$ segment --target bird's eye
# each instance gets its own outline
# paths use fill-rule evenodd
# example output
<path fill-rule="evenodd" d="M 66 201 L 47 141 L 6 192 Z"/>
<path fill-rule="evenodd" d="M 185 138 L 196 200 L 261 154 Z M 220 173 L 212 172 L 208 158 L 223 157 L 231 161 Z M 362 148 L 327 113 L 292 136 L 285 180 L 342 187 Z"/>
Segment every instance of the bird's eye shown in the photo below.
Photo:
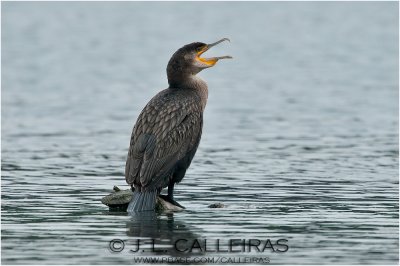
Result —
<path fill-rule="evenodd" d="M 203 50 L 204 46 L 201 46 L 197 48 L 196 51 L 199 52 Z"/>

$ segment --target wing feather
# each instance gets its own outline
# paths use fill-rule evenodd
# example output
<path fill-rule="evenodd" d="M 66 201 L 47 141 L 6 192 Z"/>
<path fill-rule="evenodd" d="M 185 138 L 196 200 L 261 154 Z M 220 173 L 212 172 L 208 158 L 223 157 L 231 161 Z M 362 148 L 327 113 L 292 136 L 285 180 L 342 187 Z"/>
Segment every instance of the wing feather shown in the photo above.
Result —
<path fill-rule="evenodd" d="M 142 111 L 133 130 L 131 140 L 126 167 L 125 175 L 128 183 L 145 188 L 160 188 L 166 186 L 175 164 L 194 148 L 201 132 L 202 122 L 202 109 L 197 98 L 185 91 L 177 91 L 165 90 L 155 96 Z"/>

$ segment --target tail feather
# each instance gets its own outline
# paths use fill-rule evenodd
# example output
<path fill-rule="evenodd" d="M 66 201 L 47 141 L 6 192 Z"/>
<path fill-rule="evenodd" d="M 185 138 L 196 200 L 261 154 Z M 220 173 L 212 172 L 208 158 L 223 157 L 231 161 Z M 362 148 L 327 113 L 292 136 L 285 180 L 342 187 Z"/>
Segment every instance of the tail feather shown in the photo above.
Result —
<path fill-rule="evenodd" d="M 132 198 L 130 203 L 129 203 L 127 211 L 130 212 L 146 211 L 155 209 L 156 199 L 157 195 L 157 191 L 147 191 L 143 192 L 135 191 Z"/>
<path fill-rule="evenodd" d="M 147 210 L 149 209 L 154 210 L 156 202 L 156 194 L 154 193 L 146 193 L 145 199 L 143 203 L 142 209 L 146 209 Z"/>

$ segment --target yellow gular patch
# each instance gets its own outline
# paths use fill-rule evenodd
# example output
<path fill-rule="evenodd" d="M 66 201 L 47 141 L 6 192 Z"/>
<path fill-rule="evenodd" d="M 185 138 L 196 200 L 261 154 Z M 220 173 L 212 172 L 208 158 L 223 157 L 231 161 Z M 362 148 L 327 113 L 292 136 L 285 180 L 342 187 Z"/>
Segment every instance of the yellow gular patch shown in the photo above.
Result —
<path fill-rule="evenodd" d="M 218 60 L 216 59 L 209 59 L 198 57 L 196 57 L 196 61 L 197 60 L 207 65 L 211 66 L 215 65 Z"/>

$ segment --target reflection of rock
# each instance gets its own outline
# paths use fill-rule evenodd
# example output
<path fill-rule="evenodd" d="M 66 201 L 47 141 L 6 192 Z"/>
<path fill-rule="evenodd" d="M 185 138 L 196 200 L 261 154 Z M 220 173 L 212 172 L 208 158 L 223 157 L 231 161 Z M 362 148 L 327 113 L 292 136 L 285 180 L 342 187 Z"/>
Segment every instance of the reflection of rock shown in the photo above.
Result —
<path fill-rule="evenodd" d="M 125 190 L 121 190 L 115 185 L 112 193 L 102 198 L 101 201 L 104 204 L 108 206 L 110 211 L 126 212 L 128 206 L 133 196 L 133 192 L 129 189 Z M 164 199 L 164 198 L 159 196 L 157 198 L 155 210 L 160 211 L 180 211 L 184 209 L 169 202 Z"/>
<path fill-rule="evenodd" d="M 194 255 L 200 255 L 203 253 L 190 253 L 185 251 L 181 251 L 175 247 L 175 243 L 180 239 L 185 239 L 189 242 L 193 241 L 193 239 L 197 239 L 201 237 L 192 231 L 196 228 L 189 228 L 185 223 L 176 221 L 175 222 L 173 213 L 167 213 L 164 215 L 159 215 L 155 212 L 149 211 L 133 214 L 130 220 L 127 224 L 127 235 L 135 238 L 133 241 L 134 250 L 137 248 L 137 239 L 141 239 L 141 242 L 145 243 L 144 248 L 146 251 L 142 253 L 140 249 L 137 255 L 149 255 L 149 253 L 155 255 L 162 255 L 176 257 L 188 257 Z M 152 248 L 152 243 L 154 240 L 154 251 Z"/>

